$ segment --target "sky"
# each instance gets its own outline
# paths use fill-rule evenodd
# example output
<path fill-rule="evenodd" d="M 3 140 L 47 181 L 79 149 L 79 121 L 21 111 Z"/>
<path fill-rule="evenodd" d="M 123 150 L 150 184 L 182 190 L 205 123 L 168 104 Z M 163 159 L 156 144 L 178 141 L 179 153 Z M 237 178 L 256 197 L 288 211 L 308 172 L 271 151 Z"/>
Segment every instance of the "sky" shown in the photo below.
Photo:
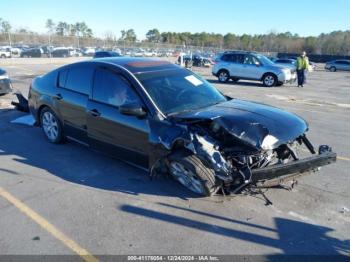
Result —
<path fill-rule="evenodd" d="M 126 0 L 55 0 L 0 0 L 0 6 L 5 7 L 0 9 L 0 17 L 10 22 L 14 29 L 24 28 L 41 33 L 46 32 L 45 25 L 46 19 L 51 18 L 54 22 L 63 21 L 72 23 L 84 21 L 93 31 L 96 36 L 102 37 L 108 32 L 112 32 L 119 38 L 121 30 L 133 28 L 139 39 L 144 39 L 148 30 L 156 27 L 159 31 L 188 32 L 211 32 L 224 34 L 228 33 L 243 34 L 262 34 L 270 32 L 284 32 L 288 31 L 304 36 L 315 36 L 337 30 L 350 30 L 350 1 L 346 0 L 253 0 Z"/>

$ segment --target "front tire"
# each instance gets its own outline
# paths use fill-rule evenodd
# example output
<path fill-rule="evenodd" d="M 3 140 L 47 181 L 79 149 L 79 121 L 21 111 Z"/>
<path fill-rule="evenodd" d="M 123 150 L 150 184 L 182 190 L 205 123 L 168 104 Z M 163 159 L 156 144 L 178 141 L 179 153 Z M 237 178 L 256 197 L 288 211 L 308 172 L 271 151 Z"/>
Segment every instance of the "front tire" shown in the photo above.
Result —
<path fill-rule="evenodd" d="M 186 150 L 181 150 L 176 152 L 175 152 L 169 156 L 169 171 L 172 177 L 181 184 L 191 191 L 197 194 L 204 196 L 210 196 L 217 192 L 218 186 L 215 175 L 214 170 L 206 167 L 198 157 L 194 155 L 190 152 Z"/>
<path fill-rule="evenodd" d="M 221 83 L 225 83 L 229 81 L 230 77 L 230 75 L 228 71 L 226 70 L 220 70 L 218 73 L 218 81 Z"/>
<path fill-rule="evenodd" d="M 336 67 L 332 66 L 330 69 L 331 72 L 336 72 L 337 71 Z"/>
<path fill-rule="evenodd" d="M 59 119 L 56 115 L 50 108 L 46 107 L 41 111 L 40 116 L 40 123 L 43 131 L 49 142 L 57 144 L 62 142 L 63 140 L 63 131 L 61 123 Z"/>
<path fill-rule="evenodd" d="M 277 77 L 273 74 L 270 73 L 266 74 L 263 78 L 263 85 L 266 87 L 272 87 L 276 86 L 277 82 Z"/>

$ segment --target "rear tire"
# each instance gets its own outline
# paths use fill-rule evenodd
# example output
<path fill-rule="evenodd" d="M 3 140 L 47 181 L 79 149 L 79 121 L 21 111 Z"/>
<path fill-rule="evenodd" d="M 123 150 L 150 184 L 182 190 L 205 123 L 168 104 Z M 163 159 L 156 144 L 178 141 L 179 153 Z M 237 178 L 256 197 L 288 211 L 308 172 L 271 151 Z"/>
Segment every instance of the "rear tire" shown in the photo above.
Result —
<path fill-rule="evenodd" d="M 49 141 L 49 142 L 57 144 L 62 142 L 63 140 L 63 130 L 62 125 L 59 119 L 55 113 L 50 109 L 50 108 L 46 107 L 41 110 L 40 115 L 40 124 L 45 135 Z"/>
<path fill-rule="evenodd" d="M 169 163 L 169 171 L 173 178 L 188 189 L 193 192 L 200 195 L 205 196 L 210 196 L 216 193 L 219 187 L 215 175 L 214 170 L 209 168 L 204 165 L 200 159 L 189 151 L 185 150 L 180 150 L 173 153 L 168 157 Z"/>
<path fill-rule="evenodd" d="M 229 81 L 230 77 L 230 75 L 228 71 L 226 70 L 220 70 L 218 73 L 218 81 L 221 83 L 227 83 Z"/>
<path fill-rule="evenodd" d="M 263 80 L 263 85 L 266 87 L 274 87 L 277 83 L 278 82 L 277 78 L 274 74 L 268 73 L 266 74 L 265 74 L 262 80 Z"/>

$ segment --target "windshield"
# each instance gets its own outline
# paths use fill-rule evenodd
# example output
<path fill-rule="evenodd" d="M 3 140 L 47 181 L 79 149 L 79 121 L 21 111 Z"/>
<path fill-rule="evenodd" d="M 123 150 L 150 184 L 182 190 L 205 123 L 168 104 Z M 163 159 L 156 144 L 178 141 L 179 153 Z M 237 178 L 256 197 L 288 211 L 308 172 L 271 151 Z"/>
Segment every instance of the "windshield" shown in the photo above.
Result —
<path fill-rule="evenodd" d="M 265 56 L 258 54 L 256 55 L 255 55 L 263 65 L 274 65 L 274 62 L 269 59 Z"/>
<path fill-rule="evenodd" d="M 220 92 L 201 77 L 185 69 L 176 68 L 176 69 L 148 72 L 136 74 L 135 75 L 145 88 L 156 104 L 163 113 L 167 115 L 170 115 L 193 110 L 210 106 L 227 100 Z"/>

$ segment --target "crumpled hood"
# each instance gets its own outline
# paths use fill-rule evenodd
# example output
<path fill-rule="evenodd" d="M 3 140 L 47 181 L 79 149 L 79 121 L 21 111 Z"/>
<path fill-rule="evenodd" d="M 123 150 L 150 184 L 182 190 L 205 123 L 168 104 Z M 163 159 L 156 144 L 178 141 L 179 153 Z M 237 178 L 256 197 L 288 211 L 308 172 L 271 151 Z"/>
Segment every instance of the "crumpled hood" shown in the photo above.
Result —
<path fill-rule="evenodd" d="M 307 123 L 301 118 L 291 113 L 268 105 L 235 99 L 202 109 L 177 115 L 176 118 L 190 120 L 212 120 L 216 122 L 230 134 L 246 143 L 259 149 L 269 149 L 276 148 L 281 145 L 294 140 L 306 132 L 308 128 Z"/>

